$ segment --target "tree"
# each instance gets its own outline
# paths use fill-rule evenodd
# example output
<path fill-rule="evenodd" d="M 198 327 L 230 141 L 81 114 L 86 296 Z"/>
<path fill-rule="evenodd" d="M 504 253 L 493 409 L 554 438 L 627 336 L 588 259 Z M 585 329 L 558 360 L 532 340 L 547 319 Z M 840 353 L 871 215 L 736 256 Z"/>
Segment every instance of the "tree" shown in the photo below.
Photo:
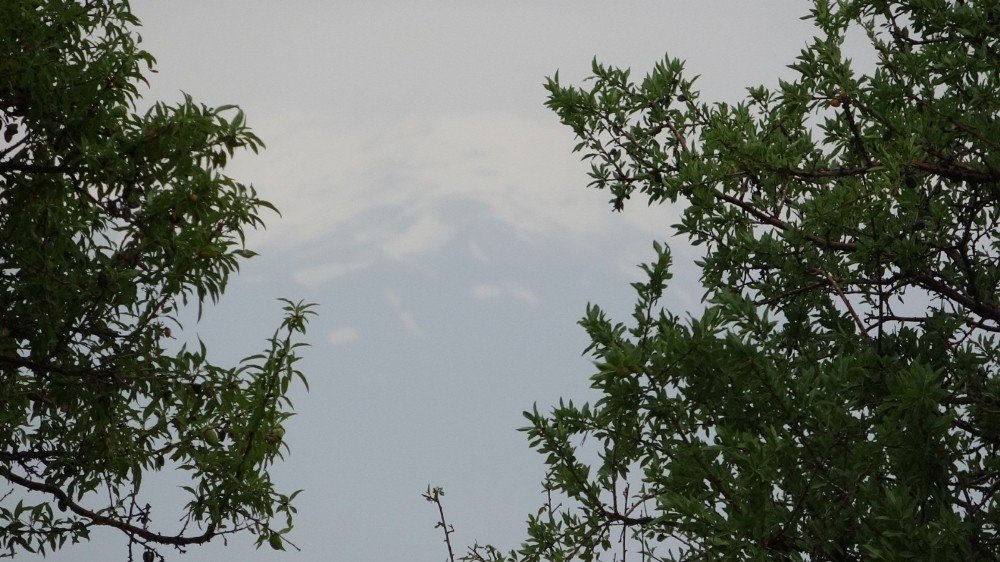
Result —
<path fill-rule="evenodd" d="M 706 306 L 686 318 L 659 305 L 669 278 L 670 250 L 658 244 L 637 291 L 634 317 L 622 324 L 591 305 L 581 323 L 589 335 L 596 369 L 590 381 L 599 398 L 591 404 L 560 403 L 548 413 L 527 412 L 529 443 L 545 457 L 549 501 L 528 519 L 528 538 L 515 553 L 475 546 L 467 560 L 624 560 L 628 553 L 641 560 L 997 560 L 1000 556 L 1000 385 L 997 342 L 1000 321 L 1000 5 L 992 1 L 816 0 L 808 16 L 818 32 L 790 67 L 796 75 L 773 88 L 752 87 L 739 104 L 703 103 L 679 60 L 668 58 L 637 83 L 627 70 L 594 63 L 591 86 L 583 88 L 548 80 L 549 106 L 580 140 L 576 148 L 592 163 L 591 186 L 611 192 L 611 205 L 620 212 L 634 195 L 656 204 L 681 202 L 684 216 L 674 228 L 705 250 L 700 268 Z M 858 73 L 841 50 L 847 33 L 866 36 L 878 65 L 871 74 Z"/>
<path fill-rule="evenodd" d="M 293 379 L 302 377 L 295 364 L 311 306 L 286 302 L 284 320 L 263 351 L 228 369 L 208 362 L 205 345 L 179 346 L 181 309 L 218 300 L 241 259 L 255 255 L 244 247 L 244 229 L 261 225 L 260 213 L 273 207 L 248 186 L 221 173 L 234 151 L 262 147 L 236 106 L 206 107 L 186 96 L 177 106 L 157 103 L 143 113 L 136 109 L 144 73 L 153 69 L 154 57 L 139 48 L 135 19 L 126 1 L 13 0 L 0 3 L 0 272 L 0 477 L 13 487 L 0 497 L 0 553 L 47 552 L 88 537 L 95 525 L 121 529 L 146 561 L 161 558 L 156 546 L 185 547 L 246 530 L 276 548 L 283 548 L 294 511 L 291 495 L 277 492 L 267 470 L 284 449 L 282 422 L 291 414 L 287 392 Z M 187 476 L 187 501 L 179 528 L 166 527 L 140 494 L 143 476 L 168 469 Z"/>

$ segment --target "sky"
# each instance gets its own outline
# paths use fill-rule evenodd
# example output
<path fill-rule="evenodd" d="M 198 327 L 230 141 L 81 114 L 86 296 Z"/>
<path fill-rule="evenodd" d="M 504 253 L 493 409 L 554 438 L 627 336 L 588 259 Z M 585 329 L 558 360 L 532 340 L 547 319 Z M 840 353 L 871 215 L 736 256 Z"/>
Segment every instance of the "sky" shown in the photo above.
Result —
<path fill-rule="evenodd" d="M 652 241 L 666 241 L 674 251 L 676 279 L 663 304 L 675 313 L 698 312 L 701 297 L 693 249 L 670 234 L 679 209 L 633 202 L 621 215 L 611 212 L 608 193 L 587 189 L 589 166 L 572 153 L 575 137 L 545 106 L 543 82 L 557 71 L 564 83 L 581 83 L 593 60 L 630 68 L 639 79 L 668 53 L 685 61 L 705 100 L 737 101 L 749 85 L 774 85 L 815 31 L 801 19 L 808 7 L 805 2 L 547 1 L 254 1 L 132 0 L 144 46 L 159 60 L 145 99 L 177 102 L 184 91 L 206 105 L 239 104 L 268 149 L 235 159 L 228 173 L 252 184 L 282 211 L 248 239 L 260 256 L 246 262 L 219 305 L 206 309 L 202 322 L 186 325 L 185 336 L 203 338 L 215 363 L 231 364 L 260 350 L 280 320 L 280 297 L 318 303 L 301 364 L 312 389 L 292 391 L 296 415 L 286 426 L 291 455 L 272 472 L 282 490 L 302 489 L 292 540 L 302 552 L 255 551 L 250 536 L 188 550 L 184 556 L 165 549 L 168 560 L 204 561 L 255 560 L 323 561 L 446 560 L 436 509 L 420 496 L 428 485 L 444 487 L 444 506 L 457 552 L 477 541 L 511 549 L 525 536 L 525 518 L 540 505 L 545 464 L 519 431 L 525 409 L 547 410 L 561 399 L 587 400 L 592 366 L 582 352 L 589 342 L 577 322 L 591 302 L 625 322 L 634 301 L 630 283 L 640 279 L 638 264 L 653 258 Z M 70 546 L 47 560 L 125 560 L 125 536 L 100 530 L 89 544 Z M 169 509 L 184 497 L 168 479 L 148 483 L 156 517 L 169 533 L 176 518 Z"/>

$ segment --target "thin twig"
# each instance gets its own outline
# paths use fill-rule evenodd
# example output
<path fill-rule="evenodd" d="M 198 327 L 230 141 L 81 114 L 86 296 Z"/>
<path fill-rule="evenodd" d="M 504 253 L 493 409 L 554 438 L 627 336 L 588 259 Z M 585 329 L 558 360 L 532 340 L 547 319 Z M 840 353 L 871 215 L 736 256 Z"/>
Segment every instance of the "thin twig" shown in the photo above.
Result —
<path fill-rule="evenodd" d="M 444 537 L 444 542 L 446 543 L 449 557 L 449 562 L 455 562 L 455 558 L 453 549 L 449 535 L 454 532 L 454 528 L 446 523 L 445 516 L 443 510 L 443 506 L 440 498 L 445 494 L 441 487 L 432 487 L 428 486 L 427 491 L 421 495 L 429 502 L 435 503 L 438 509 L 439 515 L 439 520 L 435 527 L 443 529 Z"/>
<path fill-rule="evenodd" d="M 827 271 L 819 270 L 818 273 L 824 276 L 846 307 L 858 328 L 860 333 L 864 336 L 866 340 L 871 341 L 872 339 L 866 327 L 850 301 L 840 287 L 833 275 Z"/>

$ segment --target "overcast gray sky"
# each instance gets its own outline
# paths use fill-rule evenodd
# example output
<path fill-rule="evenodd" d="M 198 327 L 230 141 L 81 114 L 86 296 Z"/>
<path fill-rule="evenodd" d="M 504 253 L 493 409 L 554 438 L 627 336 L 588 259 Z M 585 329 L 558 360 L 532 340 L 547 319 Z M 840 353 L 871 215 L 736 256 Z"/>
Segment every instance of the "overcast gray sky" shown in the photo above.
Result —
<path fill-rule="evenodd" d="M 250 240 L 261 255 L 245 265 L 221 304 L 188 330 L 203 337 L 217 362 L 233 361 L 260 349 L 280 318 L 277 296 L 320 303 L 302 365 L 313 390 L 293 393 L 298 415 L 287 425 L 292 454 L 274 472 L 287 491 L 303 487 L 296 529 L 290 537 L 303 552 L 254 551 L 248 538 L 191 549 L 185 556 L 164 551 L 170 560 L 207 561 L 240 560 L 445 560 L 435 509 L 419 496 L 428 484 L 445 487 L 445 505 L 459 551 L 476 540 L 512 548 L 523 537 L 525 516 L 539 506 L 544 464 L 516 429 L 524 424 L 521 412 L 536 403 L 544 410 L 561 398 L 587 399 L 590 364 L 581 354 L 588 341 L 576 323 L 588 302 L 598 303 L 624 321 L 630 310 L 637 264 L 652 257 L 652 240 L 668 241 L 676 209 L 634 206 L 614 215 L 607 204 L 609 194 L 586 189 L 588 166 L 571 153 L 575 138 L 544 106 L 544 78 L 558 70 L 564 82 L 577 82 L 589 73 L 591 59 L 631 68 L 639 78 L 667 53 L 685 60 L 705 99 L 736 101 L 750 84 L 774 85 L 811 35 L 804 2 L 410 1 L 133 1 L 145 46 L 159 61 L 147 98 L 176 102 L 182 90 L 206 105 L 239 104 L 268 149 L 236 160 L 230 172 L 252 183 L 283 212 Z M 678 313 L 699 308 L 693 252 L 672 240 L 679 277 L 666 304 Z M 109 531 L 49 558 L 57 560 L 125 559 L 125 536 Z M 161 525 L 177 520 L 168 508 L 183 497 L 166 481 L 152 492 Z"/>

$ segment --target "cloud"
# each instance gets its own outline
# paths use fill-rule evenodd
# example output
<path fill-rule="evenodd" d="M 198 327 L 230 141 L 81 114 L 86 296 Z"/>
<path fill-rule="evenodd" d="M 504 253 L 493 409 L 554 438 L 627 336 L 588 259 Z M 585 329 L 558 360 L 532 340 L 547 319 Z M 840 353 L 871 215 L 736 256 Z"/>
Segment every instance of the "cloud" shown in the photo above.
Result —
<path fill-rule="evenodd" d="M 300 284 L 307 287 L 315 287 L 333 279 L 363 270 L 373 264 L 373 260 L 369 259 L 365 259 L 346 262 L 339 262 L 329 263 L 311 267 L 306 267 L 296 270 L 293 274 L 293 279 Z"/>
<path fill-rule="evenodd" d="M 360 335 L 357 329 L 350 327 L 340 327 L 329 332 L 326 339 L 332 344 L 336 346 L 341 346 L 353 344 L 360 340 Z"/>
<path fill-rule="evenodd" d="M 412 313 L 408 311 L 403 311 L 399 313 L 399 319 L 403 327 L 414 336 L 420 337 L 424 336 L 425 333 L 423 329 L 417 322 Z"/>
<path fill-rule="evenodd" d="M 402 300 L 398 294 L 392 291 L 385 292 L 385 300 L 392 308 L 396 309 L 396 317 L 402 327 L 413 336 L 422 337 L 426 334 L 423 327 L 418 323 L 413 313 L 406 309 Z"/>
<path fill-rule="evenodd" d="M 508 293 L 513 297 L 530 305 L 537 305 L 540 301 L 536 294 L 532 291 L 523 287 L 514 285 L 514 286 L 509 285 L 506 287 Z"/>
<path fill-rule="evenodd" d="M 385 255 L 397 261 L 404 261 L 409 258 L 428 253 L 439 248 L 449 240 L 454 233 L 454 228 L 432 215 L 419 218 L 404 230 L 384 241 L 380 246 Z"/>
<path fill-rule="evenodd" d="M 530 290 L 520 285 L 510 283 L 501 285 L 485 283 L 481 283 L 472 287 L 470 292 L 473 298 L 477 300 L 491 300 L 502 297 L 508 297 L 516 299 L 533 306 L 538 304 L 540 300 L 536 294 Z"/>
<path fill-rule="evenodd" d="M 488 256 L 484 250 L 474 241 L 470 240 L 468 243 L 468 248 L 469 252 L 473 258 L 480 262 L 484 263 L 488 263 L 490 261 Z"/>
<path fill-rule="evenodd" d="M 385 262 L 411 262 L 440 250 L 467 229 L 484 222 L 499 225 L 524 241 L 545 238 L 583 247 L 602 239 L 610 229 L 629 228 L 644 232 L 665 232 L 677 218 L 663 207 L 651 209 L 637 203 L 623 215 L 609 214 L 605 196 L 582 189 L 587 182 L 586 167 L 572 151 L 573 135 L 558 123 L 505 112 L 417 115 L 390 122 L 356 122 L 286 109 L 260 112 L 265 121 L 254 126 L 268 143 L 268 150 L 252 159 L 236 161 L 234 176 L 252 178 L 261 195 L 276 204 L 283 214 L 280 220 L 270 220 L 268 229 L 250 234 L 251 246 L 285 252 L 292 250 L 309 265 L 296 271 L 296 281 L 311 286 Z M 469 250 L 476 259 L 486 259 L 481 249 L 470 243 Z"/>
<path fill-rule="evenodd" d="M 398 294 L 393 291 L 387 291 L 385 294 L 386 303 L 387 302 L 391 305 L 397 307 L 402 305 L 402 301 Z"/>
<path fill-rule="evenodd" d="M 504 292 L 501 286 L 489 284 L 477 284 L 472 288 L 471 293 L 473 297 L 478 300 L 490 300 L 498 297 Z"/>

